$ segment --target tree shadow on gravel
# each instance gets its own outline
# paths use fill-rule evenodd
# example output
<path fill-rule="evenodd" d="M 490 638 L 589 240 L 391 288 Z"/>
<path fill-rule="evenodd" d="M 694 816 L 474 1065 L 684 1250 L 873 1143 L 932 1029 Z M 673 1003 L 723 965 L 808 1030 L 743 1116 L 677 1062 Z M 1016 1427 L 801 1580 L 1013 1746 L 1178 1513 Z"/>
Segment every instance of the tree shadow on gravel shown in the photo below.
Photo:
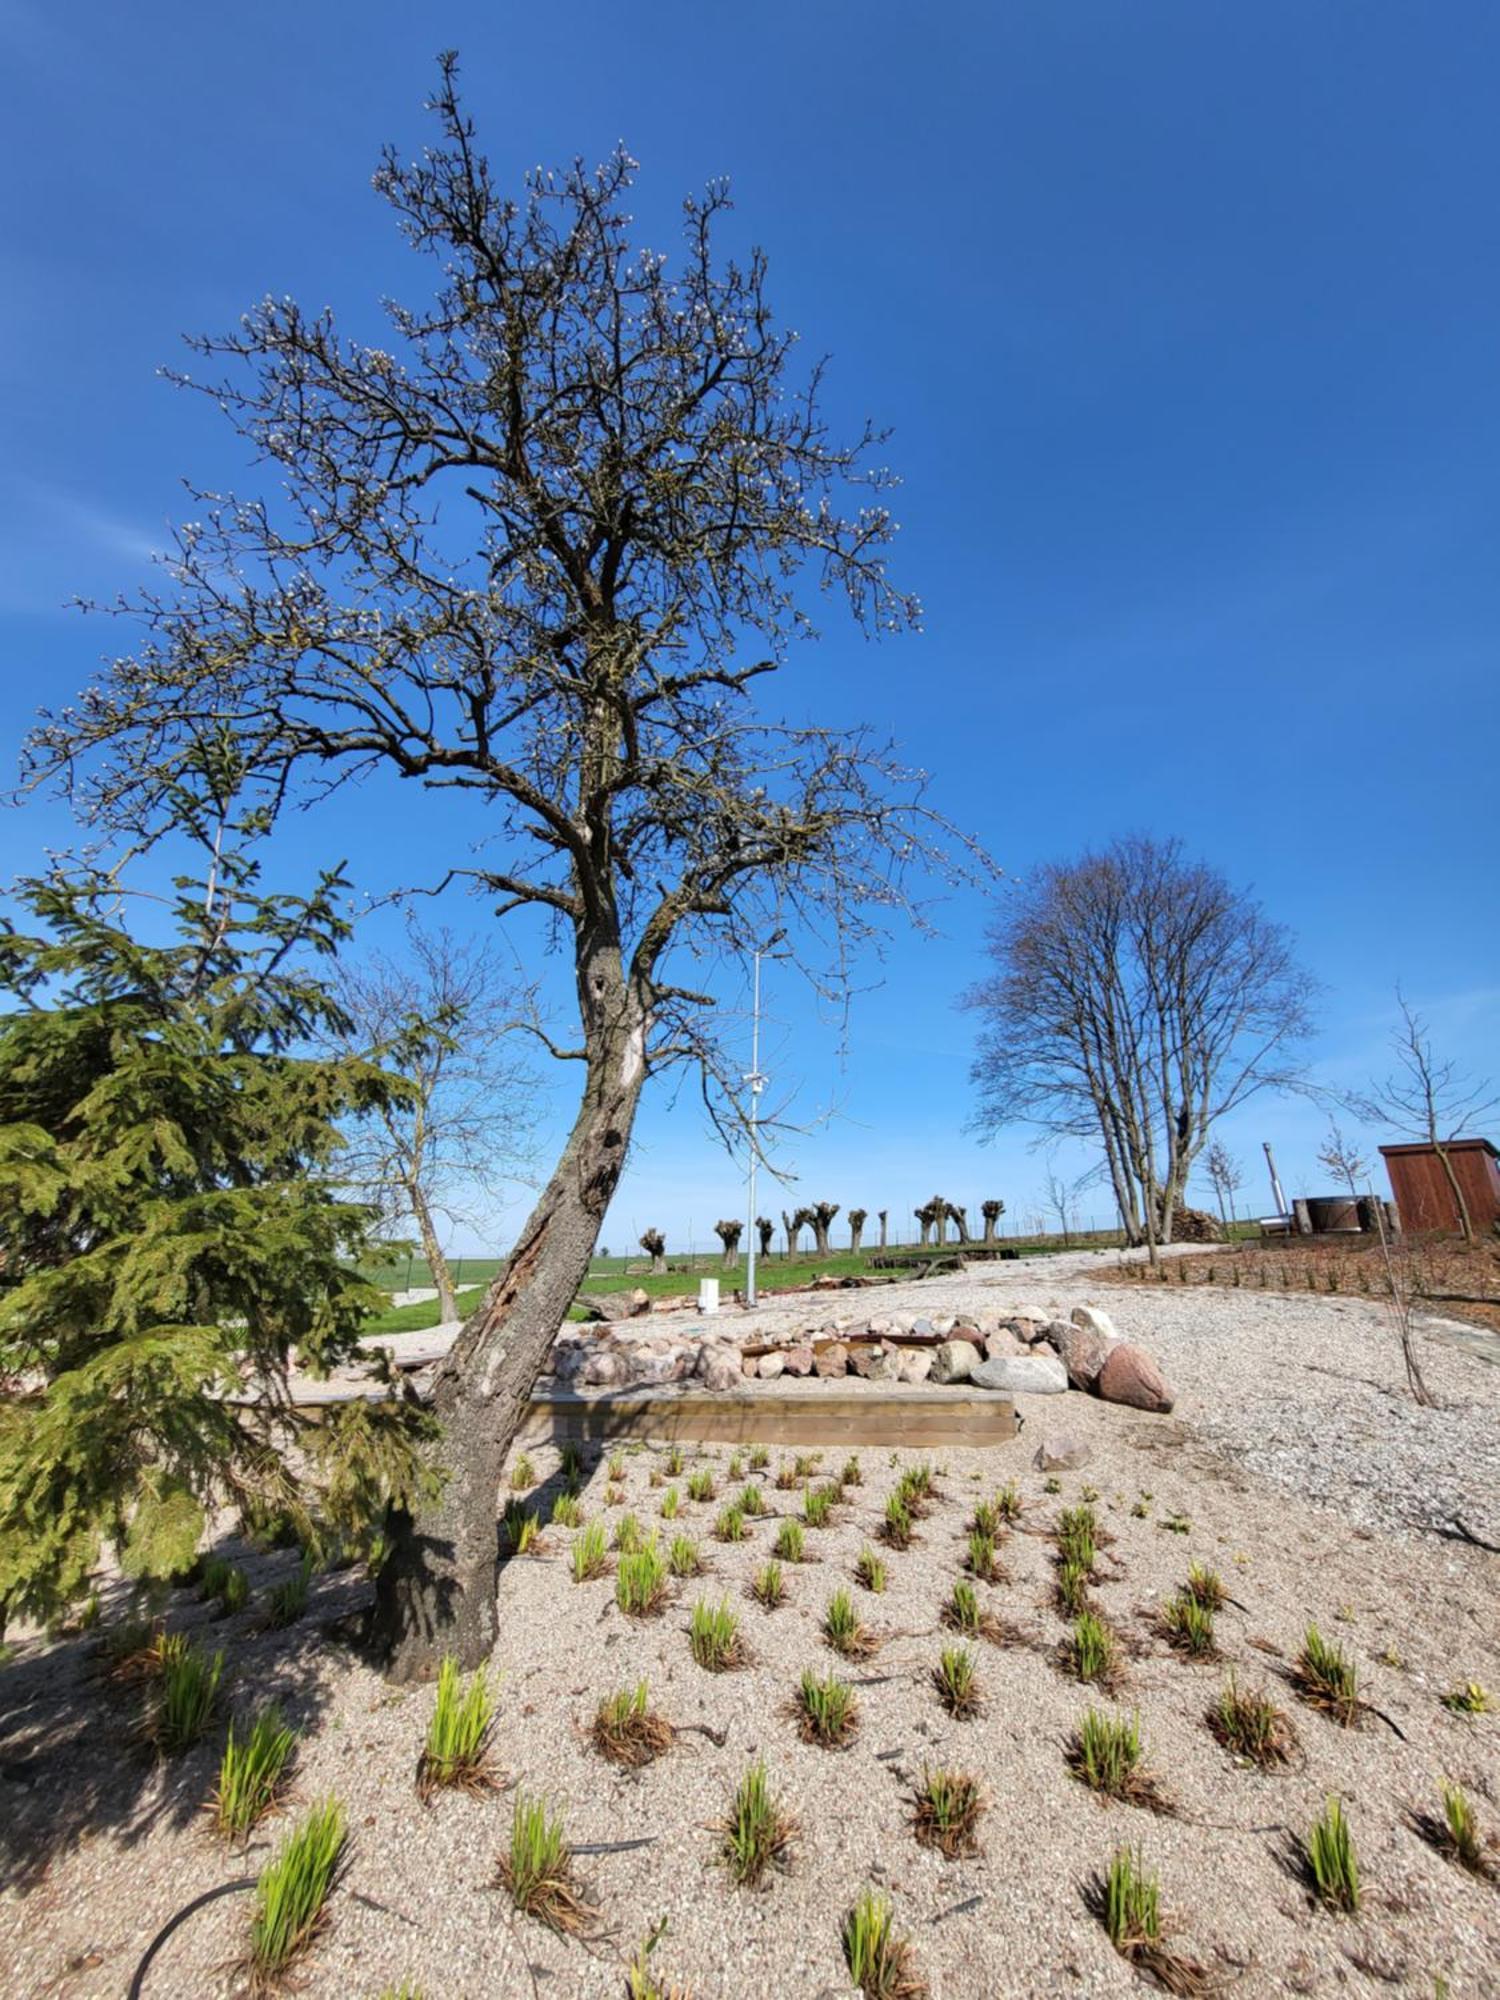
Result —
<path fill-rule="evenodd" d="M 0 1879 L 26 1894 L 42 1883 L 52 1862 L 88 1839 L 104 1834 L 131 1846 L 162 1826 L 181 1829 L 197 1818 L 213 1791 L 229 1723 L 273 1699 L 301 1735 L 313 1733 L 327 1705 L 326 1674 L 354 1658 L 349 1636 L 373 1588 L 361 1569 L 315 1577 L 305 1614 L 283 1630 L 264 1629 L 264 1599 L 269 1588 L 295 1574 L 300 1560 L 295 1550 L 261 1555 L 232 1540 L 215 1549 L 245 1569 L 253 1594 L 244 1612 L 223 1617 L 190 1587 L 171 1592 L 163 1616 L 167 1630 L 184 1632 L 209 1655 L 222 1649 L 225 1663 L 215 1718 L 201 1741 L 176 1757 L 159 1757 L 146 1736 L 148 1685 L 111 1680 L 100 1638 L 130 1615 L 129 1593 L 121 1586 L 99 1630 L 57 1642 L 26 1644 L 0 1673 Z"/>

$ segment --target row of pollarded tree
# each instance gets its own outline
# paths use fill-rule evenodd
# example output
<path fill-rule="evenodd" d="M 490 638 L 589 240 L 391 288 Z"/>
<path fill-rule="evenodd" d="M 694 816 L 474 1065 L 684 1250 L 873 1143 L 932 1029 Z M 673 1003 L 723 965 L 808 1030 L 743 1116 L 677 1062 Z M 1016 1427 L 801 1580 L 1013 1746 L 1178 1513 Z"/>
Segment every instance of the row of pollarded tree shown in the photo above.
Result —
<path fill-rule="evenodd" d="M 812 1231 L 814 1255 L 831 1255 L 830 1230 L 841 1210 L 838 1204 L 823 1202 L 781 1213 L 788 1253 L 796 1254 L 803 1229 Z M 947 1224 L 953 1223 L 957 1244 L 975 1242 L 969 1227 L 967 1208 L 935 1195 L 929 1202 L 913 1210 L 921 1229 L 921 1245 L 947 1243 Z M 723 1265 L 731 1269 L 737 1264 L 744 1227 L 742 1219 L 726 1217 L 713 1226 L 723 1246 Z M 651 1227 L 638 1238 L 640 1246 L 650 1257 L 652 1272 L 659 1273 L 666 1270 L 666 1239 L 661 1231 Z M 983 1234 L 979 1242 L 994 1243 L 998 1223 L 1006 1208 L 1003 1200 L 991 1199 L 982 1202 Z M 863 1234 L 870 1212 L 857 1206 L 848 1210 L 849 1252 L 857 1254 L 863 1249 Z M 775 1231 L 773 1218 L 759 1216 L 755 1223 L 762 1257 L 771 1252 Z M 877 1210 L 880 1249 L 887 1247 L 889 1210 Z"/>

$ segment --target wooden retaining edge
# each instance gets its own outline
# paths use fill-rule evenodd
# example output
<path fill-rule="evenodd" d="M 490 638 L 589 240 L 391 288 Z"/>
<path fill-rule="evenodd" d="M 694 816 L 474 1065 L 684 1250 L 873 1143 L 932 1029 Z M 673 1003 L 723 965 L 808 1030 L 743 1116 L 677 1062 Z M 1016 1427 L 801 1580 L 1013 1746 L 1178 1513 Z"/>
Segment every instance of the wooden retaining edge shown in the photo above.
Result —
<path fill-rule="evenodd" d="M 521 1435 L 529 1440 L 631 1440 L 845 1446 L 984 1447 L 1007 1442 L 1019 1433 L 1014 1404 L 1009 1397 L 989 1392 L 921 1385 L 875 1385 L 856 1391 L 821 1383 L 795 1387 L 748 1382 L 741 1388 L 722 1393 L 669 1386 L 591 1393 L 559 1388 L 535 1388 Z"/>

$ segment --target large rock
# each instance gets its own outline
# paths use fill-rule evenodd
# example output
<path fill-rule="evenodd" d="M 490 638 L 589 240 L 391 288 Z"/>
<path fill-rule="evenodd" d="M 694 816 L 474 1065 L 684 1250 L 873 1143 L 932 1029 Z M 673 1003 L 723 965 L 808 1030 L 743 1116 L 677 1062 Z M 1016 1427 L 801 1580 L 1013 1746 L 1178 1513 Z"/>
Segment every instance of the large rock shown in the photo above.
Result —
<path fill-rule="evenodd" d="M 1122 1342 L 1110 1351 L 1098 1375 L 1095 1386 L 1100 1398 L 1150 1412 L 1164 1414 L 1172 1410 L 1175 1400 L 1174 1392 L 1150 1355 L 1143 1349 L 1129 1342 Z"/>
<path fill-rule="evenodd" d="M 1073 1308 L 1070 1318 L 1074 1326 L 1094 1333 L 1107 1340 L 1116 1340 L 1121 1338 L 1110 1315 L 1105 1311 L 1091 1305 L 1081 1305 Z"/>
<path fill-rule="evenodd" d="M 913 1384 L 925 1381 L 931 1376 L 933 1365 L 933 1352 L 927 1349 L 901 1349 L 896 1356 L 896 1376 L 900 1381 Z"/>
<path fill-rule="evenodd" d="M 1001 1327 L 985 1335 L 983 1344 L 986 1357 L 992 1359 L 1002 1356 L 1020 1355 L 1028 1350 L 1015 1332 L 1007 1327 Z"/>
<path fill-rule="evenodd" d="M 580 1381 L 587 1387 L 619 1387 L 629 1379 L 630 1365 L 628 1357 L 622 1352 L 606 1348 L 589 1356 L 581 1372 Z"/>
<path fill-rule="evenodd" d="M 708 1390 L 721 1393 L 738 1386 L 742 1378 L 742 1362 L 738 1350 L 716 1345 L 705 1344 L 699 1352 L 695 1370 L 696 1379 Z"/>
<path fill-rule="evenodd" d="M 671 1350 L 635 1349 L 628 1354 L 628 1380 L 632 1386 L 655 1386 L 678 1378 L 680 1373 L 677 1357 Z"/>
<path fill-rule="evenodd" d="M 802 1377 L 810 1375 L 813 1371 L 815 1357 L 813 1347 L 808 1343 L 802 1342 L 782 1350 L 785 1358 L 785 1372 L 789 1375 Z"/>
<path fill-rule="evenodd" d="M 815 1351 L 813 1365 L 815 1374 L 822 1378 L 832 1378 L 844 1375 L 848 1370 L 850 1350 L 843 1342 L 835 1341 Z"/>
<path fill-rule="evenodd" d="M 1087 1464 L 1092 1458 L 1092 1448 L 1074 1433 L 1066 1432 L 1048 1433 L 1041 1441 L 1033 1458 L 1034 1468 L 1041 1471 L 1076 1470 Z"/>
<path fill-rule="evenodd" d="M 1109 1336 L 1085 1326 L 1053 1322 L 1047 1330 L 1048 1341 L 1056 1350 L 1074 1387 L 1085 1390 L 1092 1389 L 1109 1353 L 1121 1343 L 1119 1336 Z"/>
<path fill-rule="evenodd" d="M 628 1295 L 627 1308 L 628 1315 L 632 1317 L 651 1313 L 652 1301 L 650 1295 L 642 1288 L 637 1287 Z"/>
<path fill-rule="evenodd" d="M 979 1348 L 968 1341 L 951 1340 L 942 1343 L 934 1349 L 931 1379 L 935 1384 L 944 1385 L 969 1378 L 982 1359 Z"/>
<path fill-rule="evenodd" d="M 774 1380 L 785 1371 L 785 1354 L 779 1350 L 773 1350 L 759 1357 L 757 1368 L 758 1378 L 764 1380 Z"/>
<path fill-rule="evenodd" d="M 973 1370 L 970 1378 L 977 1387 L 1012 1394 L 1051 1394 L 1067 1392 L 1068 1380 L 1063 1364 L 1055 1355 L 1034 1351 L 1026 1356 L 1008 1357 L 1002 1356 L 985 1361 Z"/>
<path fill-rule="evenodd" d="M 894 1353 L 881 1347 L 866 1345 L 855 1348 L 851 1353 L 850 1364 L 852 1372 L 865 1379 L 872 1381 L 883 1381 L 895 1379 L 897 1372 L 897 1358 Z"/>

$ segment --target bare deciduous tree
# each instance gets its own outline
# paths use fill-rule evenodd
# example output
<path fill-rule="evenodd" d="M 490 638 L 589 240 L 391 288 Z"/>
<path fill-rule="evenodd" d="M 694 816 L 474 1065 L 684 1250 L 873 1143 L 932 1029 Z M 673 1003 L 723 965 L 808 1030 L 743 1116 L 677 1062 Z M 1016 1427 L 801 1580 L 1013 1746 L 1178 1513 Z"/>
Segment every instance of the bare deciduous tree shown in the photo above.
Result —
<path fill-rule="evenodd" d="M 507 1263 L 438 1370 L 433 1390 L 446 1482 L 434 1506 L 391 1521 L 372 1634 L 397 1678 L 430 1673 L 446 1652 L 474 1666 L 496 1640 L 496 1495 L 505 1455 L 588 1261 L 623 1166 L 643 1085 L 672 1063 L 697 1062 L 732 1120 L 740 1087 L 690 967 L 746 953 L 779 925 L 821 991 L 842 992 L 864 941 L 893 920 L 924 921 L 902 886 L 912 868 L 969 869 L 968 850 L 923 802 L 921 782 L 861 730 L 783 724 L 756 712 L 753 693 L 810 630 L 813 583 L 871 633 L 908 627 L 916 607 L 887 581 L 884 556 L 893 531 L 873 431 L 839 442 L 822 416 L 819 368 L 799 374 L 794 336 L 773 321 L 761 254 L 725 261 L 715 241 L 727 189 L 687 203 L 678 262 L 631 244 L 631 159 L 531 176 L 519 201 L 496 188 L 445 58 L 434 105 L 441 136 L 413 160 L 388 150 L 375 180 L 438 287 L 430 303 L 390 306 L 385 342 L 363 342 L 285 298 L 266 299 L 226 335 L 193 343 L 214 378 L 202 386 L 274 475 L 268 498 L 203 499 L 203 519 L 179 531 L 167 582 L 132 606 L 146 633 L 68 712 L 44 718 L 29 745 L 30 782 L 61 778 L 82 810 L 133 839 L 159 829 L 194 745 L 208 731 L 237 735 L 268 817 L 371 774 L 432 794 L 451 825 L 455 801 L 483 807 L 486 846 L 447 872 L 558 939 L 574 971 L 579 1033 L 551 1053 L 578 1066 L 576 1121 Z"/>
<path fill-rule="evenodd" d="M 770 1253 L 774 1236 L 774 1221 L 770 1218 L 761 1216 L 756 1218 L 755 1225 L 759 1240 L 760 1255 L 766 1258 Z"/>
<path fill-rule="evenodd" d="M 638 1239 L 639 1247 L 647 1253 L 651 1261 L 651 1274 L 658 1275 L 666 1272 L 666 1241 L 663 1233 L 655 1228 L 647 1228 Z"/>
<path fill-rule="evenodd" d="M 858 1254 L 862 1246 L 862 1233 L 869 1212 L 863 1208 L 851 1208 L 848 1212 L 848 1221 L 850 1229 L 850 1249 L 852 1254 Z"/>
<path fill-rule="evenodd" d="M 1205 1170 L 1220 1208 L 1221 1220 L 1227 1228 L 1237 1221 L 1234 1198 L 1236 1192 L 1243 1187 L 1245 1179 L 1242 1167 L 1221 1140 L 1215 1139 L 1208 1146 L 1205 1157 Z"/>
<path fill-rule="evenodd" d="M 971 1241 L 967 1218 L 967 1210 L 965 1206 L 945 1202 L 945 1214 L 954 1224 L 959 1245 L 965 1245 Z"/>
<path fill-rule="evenodd" d="M 1358 1200 L 1361 1186 L 1369 1184 L 1370 1162 L 1360 1151 L 1356 1142 L 1343 1132 L 1336 1119 L 1331 1119 L 1328 1133 L 1316 1155 L 1317 1162 L 1335 1179 L 1347 1187 L 1353 1200 Z"/>
<path fill-rule="evenodd" d="M 997 1226 L 1001 1217 L 1005 1211 L 1005 1203 L 1002 1199 L 992 1198 L 984 1201 L 980 1207 L 984 1225 L 983 1243 L 991 1244 L 996 1240 Z"/>
<path fill-rule="evenodd" d="M 744 1226 L 742 1220 L 732 1218 L 716 1221 L 714 1228 L 723 1245 L 722 1263 L 725 1269 L 733 1269 L 738 1261 L 738 1248 Z"/>
<path fill-rule="evenodd" d="M 830 1255 L 830 1228 L 840 1210 L 839 1205 L 824 1201 L 814 1204 L 803 1212 L 813 1231 L 815 1255 L 821 1258 Z"/>
<path fill-rule="evenodd" d="M 1489 1080 L 1466 1077 L 1452 1060 L 1436 1053 L 1427 1024 L 1398 990 L 1397 999 L 1401 1019 L 1392 1041 L 1398 1068 L 1357 1104 L 1359 1115 L 1370 1122 L 1389 1122 L 1408 1140 L 1430 1145 L 1441 1164 L 1466 1246 L 1472 1246 L 1476 1238 L 1470 1208 L 1448 1149 L 1468 1125 L 1475 1125 L 1500 1108 L 1500 1097 Z"/>
<path fill-rule="evenodd" d="M 414 1220 L 445 1322 L 456 1317 L 456 1297 L 439 1222 L 484 1226 L 475 1202 L 498 1200 L 503 1183 L 524 1173 L 531 1162 L 537 1077 L 518 1049 L 517 1037 L 529 1010 L 529 999 L 507 978 L 500 954 L 487 943 L 458 939 L 447 929 L 429 931 L 410 923 L 405 958 L 378 953 L 340 965 L 334 986 L 345 1017 L 327 1043 L 338 1052 L 375 1061 L 403 1076 L 408 1091 L 350 1129 L 340 1164 L 343 1177 L 393 1224 Z"/>
<path fill-rule="evenodd" d="M 1046 1134 L 1098 1141 L 1130 1243 L 1167 1242 L 1192 1167 L 1218 1119 L 1260 1089 L 1293 1087 L 1301 1074 L 1296 1049 L 1308 1030 L 1312 983 L 1295 963 L 1287 933 L 1214 869 L 1185 860 L 1180 843 L 1135 835 L 1077 861 L 1043 866 L 993 923 L 987 944 L 995 971 L 965 998 L 984 1023 L 973 1071 L 981 1130 L 1032 1121 Z"/>
<path fill-rule="evenodd" d="M 888 1223 L 888 1211 L 882 1208 L 877 1214 L 880 1229 L 879 1246 L 882 1250 L 888 1247 L 887 1241 Z"/>

